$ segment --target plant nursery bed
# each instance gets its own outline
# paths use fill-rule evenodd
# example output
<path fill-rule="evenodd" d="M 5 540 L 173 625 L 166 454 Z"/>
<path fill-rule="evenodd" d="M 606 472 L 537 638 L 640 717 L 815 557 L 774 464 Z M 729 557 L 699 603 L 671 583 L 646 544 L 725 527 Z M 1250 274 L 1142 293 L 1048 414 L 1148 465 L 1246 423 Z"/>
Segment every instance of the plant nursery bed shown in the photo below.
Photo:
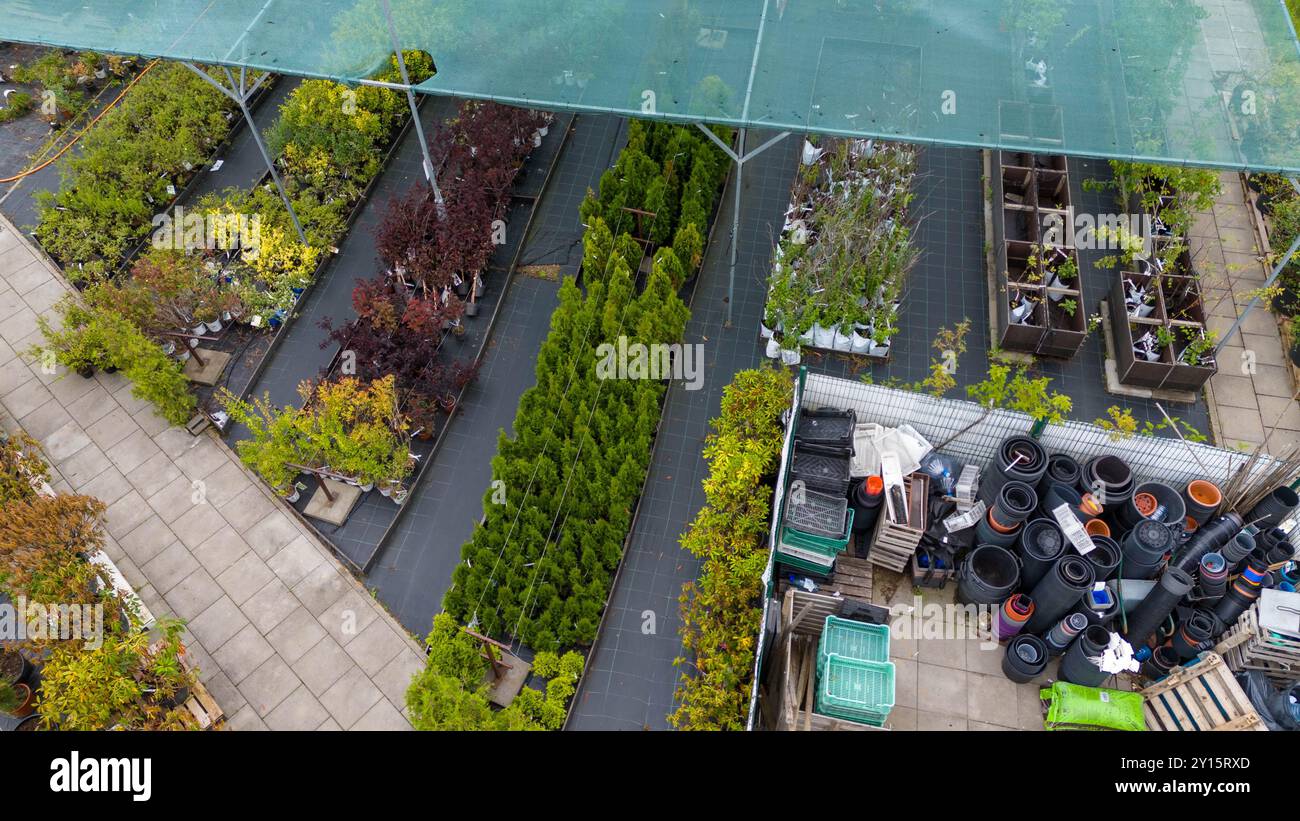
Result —
<path fill-rule="evenodd" d="M 1110 332 L 1111 319 L 1108 300 L 1101 300 L 1100 305 L 1100 314 L 1102 318 L 1102 336 L 1105 343 L 1104 378 L 1106 391 L 1117 396 L 1150 400 L 1164 401 L 1187 404 L 1195 404 L 1199 398 L 1199 392 L 1140 387 L 1124 384 L 1120 378 L 1119 364 L 1116 359 L 1113 338 Z"/>

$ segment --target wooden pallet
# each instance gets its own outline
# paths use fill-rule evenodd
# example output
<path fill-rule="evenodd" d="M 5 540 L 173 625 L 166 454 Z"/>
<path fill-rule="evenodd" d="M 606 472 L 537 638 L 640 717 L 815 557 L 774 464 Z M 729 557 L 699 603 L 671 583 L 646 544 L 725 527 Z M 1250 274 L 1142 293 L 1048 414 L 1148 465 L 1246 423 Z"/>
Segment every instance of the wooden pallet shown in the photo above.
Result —
<path fill-rule="evenodd" d="M 870 563 L 901 573 L 907 569 L 925 531 L 929 512 L 929 476 L 918 472 L 904 478 L 903 482 L 907 494 L 910 526 L 906 526 L 893 523 L 889 519 L 887 507 L 883 508 L 877 521 L 868 557 Z"/>
<path fill-rule="evenodd" d="M 1300 681 L 1300 639 L 1262 629 L 1259 624 L 1259 601 L 1245 611 L 1236 623 L 1226 631 L 1214 649 L 1225 661 L 1233 671 L 1261 670 L 1271 682 L 1281 688 L 1288 688 Z"/>
<path fill-rule="evenodd" d="M 191 714 L 197 723 L 199 728 L 205 730 L 219 728 L 224 719 L 224 712 L 203 684 L 196 679 L 190 696 L 183 705 Z"/>
<path fill-rule="evenodd" d="M 1166 678 L 1142 690 L 1144 715 L 1148 729 L 1155 731 L 1200 731 L 1267 730 L 1248 698 L 1221 657 L 1217 653 L 1209 652 L 1201 655 L 1199 662 L 1190 667 L 1176 666 Z"/>
<path fill-rule="evenodd" d="M 842 597 L 869 604 L 872 603 L 873 579 L 873 567 L 869 560 L 856 557 L 852 553 L 852 544 L 849 548 L 837 556 L 833 573 L 829 583 L 821 585 L 822 591 L 833 591 L 839 593 Z"/>

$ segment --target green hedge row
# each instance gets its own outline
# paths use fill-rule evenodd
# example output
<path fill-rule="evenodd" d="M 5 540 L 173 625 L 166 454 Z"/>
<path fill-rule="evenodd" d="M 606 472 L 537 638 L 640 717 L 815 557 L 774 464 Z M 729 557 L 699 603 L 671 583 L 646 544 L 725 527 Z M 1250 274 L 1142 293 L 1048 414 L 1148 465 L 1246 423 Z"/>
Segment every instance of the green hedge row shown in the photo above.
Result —
<path fill-rule="evenodd" d="M 550 650 L 593 642 L 649 464 L 665 383 L 654 379 L 601 379 L 599 347 L 603 344 L 680 342 L 690 313 L 676 293 L 686 267 L 671 247 L 659 248 L 643 293 L 635 293 L 635 273 L 644 247 L 626 233 L 636 225 L 623 219 L 623 207 L 645 210 L 651 186 L 635 184 L 601 188 L 616 210 L 591 197 L 582 207 L 585 224 L 583 275 L 588 289 L 585 296 L 571 278 L 565 281 L 536 365 L 536 385 L 523 394 L 514 424 L 515 437 L 501 435 L 493 465 L 493 486 L 484 497 L 485 522 L 464 547 L 443 607 L 464 624 L 474 620 L 489 634 L 517 637 L 536 650 Z M 711 164 L 712 146 L 701 147 L 689 128 L 634 125 L 631 139 L 616 168 L 645 167 L 648 183 L 671 176 L 648 173 L 654 156 L 668 156 L 669 146 L 690 146 L 691 167 L 708 169 L 708 200 L 692 210 L 703 215 L 697 234 L 702 236 L 724 175 Z M 615 221 L 618 239 L 602 218 L 607 212 Z M 691 249 L 694 265 L 704 249 Z"/>

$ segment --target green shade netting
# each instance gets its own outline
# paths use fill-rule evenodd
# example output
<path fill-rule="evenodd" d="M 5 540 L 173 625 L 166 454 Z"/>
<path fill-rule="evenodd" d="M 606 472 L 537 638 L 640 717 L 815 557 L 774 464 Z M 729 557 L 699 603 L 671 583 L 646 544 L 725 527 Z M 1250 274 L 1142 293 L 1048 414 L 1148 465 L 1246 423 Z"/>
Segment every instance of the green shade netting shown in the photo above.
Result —
<path fill-rule="evenodd" d="M 401 45 L 432 53 L 439 73 L 418 88 L 426 93 L 494 99 L 536 106 L 944 144 L 1037 150 L 1235 168 L 1300 172 L 1300 51 L 1282 0 L 390 0 Z M 0 0 L 0 39 L 258 68 L 293 74 L 355 81 L 377 70 L 392 47 L 379 0 Z"/>

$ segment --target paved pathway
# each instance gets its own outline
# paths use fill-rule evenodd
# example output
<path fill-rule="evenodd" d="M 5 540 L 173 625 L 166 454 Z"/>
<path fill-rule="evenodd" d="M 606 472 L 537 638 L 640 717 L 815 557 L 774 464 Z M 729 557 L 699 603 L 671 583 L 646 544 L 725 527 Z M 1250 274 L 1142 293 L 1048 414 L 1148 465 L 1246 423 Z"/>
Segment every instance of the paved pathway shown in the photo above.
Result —
<path fill-rule="evenodd" d="M 423 664 L 421 649 L 293 514 L 211 433 L 196 438 L 156 416 L 148 404 L 132 397 L 129 383 L 119 375 L 45 375 L 18 355 L 41 339 L 35 320 L 69 290 L 60 276 L 9 223 L 0 219 L 0 414 L 6 427 L 20 426 L 41 443 L 55 471 L 55 489 L 95 496 L 106 504 L 107 551 L 156 617 L 170 613 L 188 620 L 186 643 L 205 683 L 226 712 L 231 729 L 410 729 L 403 714 L 405 687 Z"/>
<path fill-rule="evenodd" d="M 1267 440 L 1267 451 L 1275 455 L 1300 442 L 1300 407 L 1293 399 L 1295 389 L 1288 368 L 1276 318 L 1262 303 L 1253 311 L 1219 356 L 1219 373 L 1210 380 L 1208 391 L 1217 441 L 1222 447 L 1252 447 Z M 1191 236 L 1192 249 L 1207 286 L 1208 326 L 1222 338 L 1251 299 L 1251 293 L 1264 285 L 1269 270 L 1260 258 L 1260 244 L 1252 212 L 1239 173 L 1222 173 L 1222 190 L 1211 212 L 1198 214 Z"/>

